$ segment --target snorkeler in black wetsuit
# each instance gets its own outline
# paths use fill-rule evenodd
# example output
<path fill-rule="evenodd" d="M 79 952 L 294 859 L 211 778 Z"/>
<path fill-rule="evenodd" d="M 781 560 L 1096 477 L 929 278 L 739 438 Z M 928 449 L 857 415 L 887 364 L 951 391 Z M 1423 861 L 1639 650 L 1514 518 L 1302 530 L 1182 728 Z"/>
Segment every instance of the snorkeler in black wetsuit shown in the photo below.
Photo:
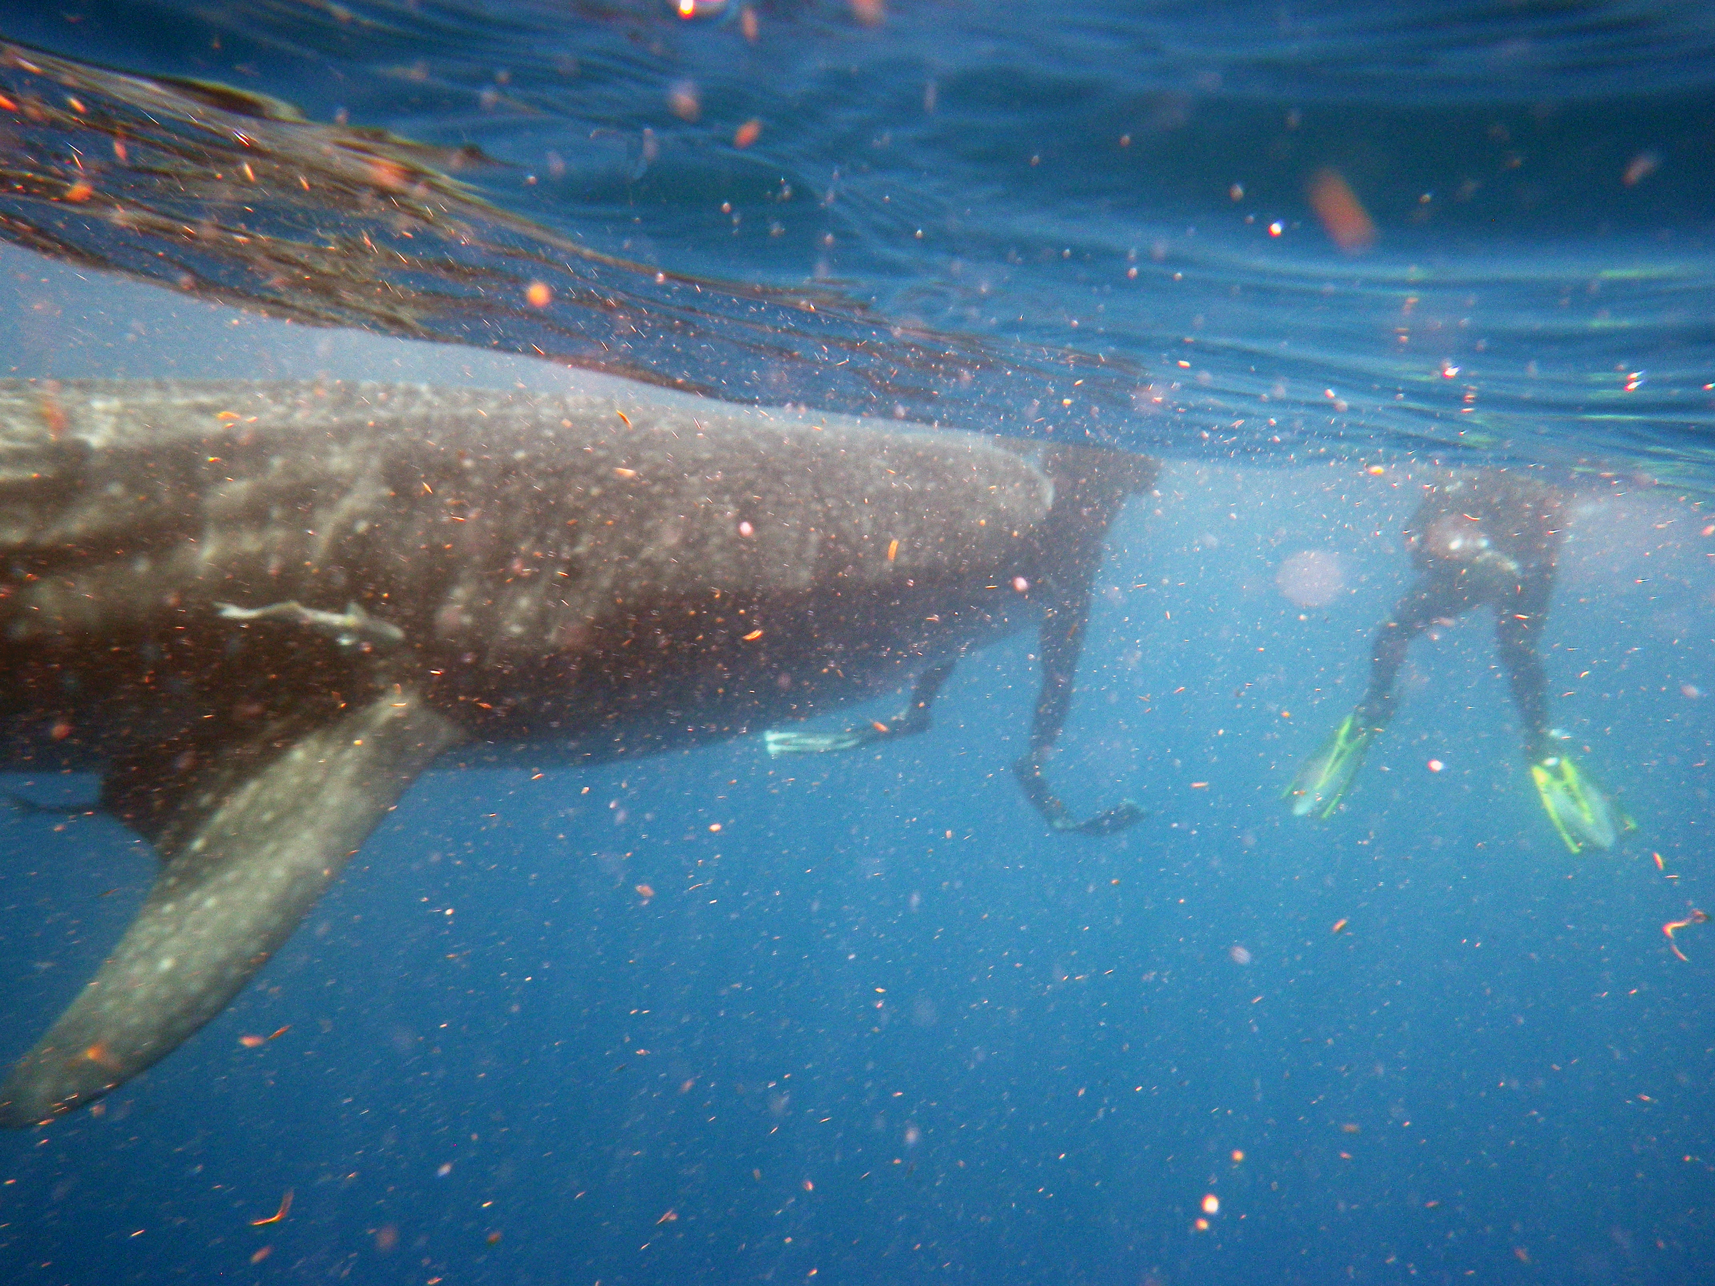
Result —
<path fill-rule="evenodd" d="M 1421 576 L 1378 630 L 1373 642 L 1370 684 L 1359 709 L 1359 720 L 1380 731 L 1395 712 L 1394 685 L 1412 639 L 1431 626 L 1485 605 L 1494 611 L 1496 646 L 1524 727 L 1527 755 L 1533 762 L 1550 753 L 1545 679 L 1534 641 L 1548 612 L 1561 533 L 1565 497 L 1555 488 L 1521 474 L 1497 471 L 1432 486 L 1405 529 L 1405 543 Z"/>
<path fill-rule="evenodd" d="M 1523 725 L 1526 755 L 1543 805 L 1566 845 L 1577 853 L 1587 844 L 1608 849 L 1625 823 L 1599 788 L 1561 750 L 1549 728 L 1545 677 L 1536 644 L 1548 611 L 1567 498 L 1556 487 L 1516 471 L 1491 470 L 1432 485 L 1405 530 L 1406 544 L 1421 575 L 1373 637 L 1370 683 L 1363 699 L 1301 770 L 1287 790 L 1295 814 L 1331 817 L 1351 784 L 1372 740 L 1389 724 L 1396 709 L 1395 682 L 1412 640 L 1431 626 L 1484 606 L 1494 611 L 1497 650 Z"/>

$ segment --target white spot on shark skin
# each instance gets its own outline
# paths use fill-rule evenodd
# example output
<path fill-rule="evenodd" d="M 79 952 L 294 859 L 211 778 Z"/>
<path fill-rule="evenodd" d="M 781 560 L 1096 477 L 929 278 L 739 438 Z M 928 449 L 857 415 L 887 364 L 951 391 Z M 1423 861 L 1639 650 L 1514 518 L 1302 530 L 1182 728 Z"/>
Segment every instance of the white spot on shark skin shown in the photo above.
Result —
<path fill-rule="evenodd" d="M 170 971 L 176 966 L 176 960 L 174 957 L 168 956 L 162 958 L 157 965 L 157 971 L 163 973 Z"/>

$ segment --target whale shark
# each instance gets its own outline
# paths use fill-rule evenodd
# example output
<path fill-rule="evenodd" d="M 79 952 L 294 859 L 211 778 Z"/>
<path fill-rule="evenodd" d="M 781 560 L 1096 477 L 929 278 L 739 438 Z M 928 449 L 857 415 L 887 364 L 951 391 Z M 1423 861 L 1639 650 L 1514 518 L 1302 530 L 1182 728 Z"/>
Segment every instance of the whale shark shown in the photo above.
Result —
<path fill-rule="evenodd" d="M 964 652 L 1030 624 L 1039 626 L 1042 681 L 1018 781 L 1052 829 L 1102 835 L 1141 816 L 1130 803 L 1074 818 L 1041 773 L 1071 703 L 1073 675 L 1106 530 L 1127 497 L 1152 487 L 1158 464 L 1139 455 L 804 411 L 742 407 L 638 386 L 548 393 L 365 383 L 0 380 L 0 771 L 99 773 L 101 807 L 154 846 L 159 871 L 141 910 L 93 979 L 0 1085 L 0 1125 L 25 1128 L 92 1102 L 161 1059 L 217 1014 L 283 943 L 416 777 L 433 766 L 589 764 L 766 732 L 772 754 L 818 753 L 923 731 L 938 687 Z M 833 733 L 793 730 L 794 723 L 909 685 L 901 716 Z"/>

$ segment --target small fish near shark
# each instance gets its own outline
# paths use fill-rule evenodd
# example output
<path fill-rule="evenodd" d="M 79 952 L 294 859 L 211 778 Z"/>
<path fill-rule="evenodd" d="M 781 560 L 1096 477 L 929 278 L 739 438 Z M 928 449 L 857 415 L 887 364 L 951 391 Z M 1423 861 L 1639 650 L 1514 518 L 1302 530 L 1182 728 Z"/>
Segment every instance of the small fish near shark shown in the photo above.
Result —
<path fill-rule="evenodd" d="M 744 408 L 655 391 L 531 393 L 378 384 L 0 380 L 0 771 L 97 771 L 103 807 L 153 844 L 161 866 L 144 906 L 98 974 L 0 1086 L 0 1125 L 24 1128 L 93 1101 L 164 1057 L 222 1009 L 281 944 L 415 778 L 432 765 L 593 763 L 750 734 L 915 683 L 900 718 L 830 735 L 774 730 L 771 753 L 827 751 L 923 730 L 936 691 L 963 650 L 1040 621 L 1043 679 L 1019 783 L 1056 830 L 1108 834 L 1142 815 L 1129 803 L 1076 820 L 1042 779 L 1042 759 L 1064 723 L 1102 539 L 1127 496 L 1150 488 L 1159 466 L 1148 457 L 825 415 Z"/>

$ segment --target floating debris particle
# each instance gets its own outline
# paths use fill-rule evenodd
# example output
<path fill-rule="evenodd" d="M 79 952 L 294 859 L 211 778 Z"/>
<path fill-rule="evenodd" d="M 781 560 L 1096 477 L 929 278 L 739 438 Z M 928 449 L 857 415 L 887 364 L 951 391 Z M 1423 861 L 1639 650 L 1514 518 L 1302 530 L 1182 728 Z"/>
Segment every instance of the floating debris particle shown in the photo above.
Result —
<path fill-rule="evenodd" d="M 1626 187 L 1634 186 L 1655 172 L 1660 166 L 1660 156 L 1653 151 L 1645 151 L 1637 154 L 1629 161 L 1622 175 L 1622 182 Z"/>
<path fill-rule="evenodd" d="M 288 1215 L 292 1204 L 294 1193 L 293 1189 L 287 1188 L 284 1193 L 277 1212 L 269 1217 L 251 1221 L 251 1226 L 256 1227 L 268 1225 L 280 1222 Z"/>
<path fill-rule="evenodd" d="M 1366 209 L 1342 175 L 1331 167 L 1316 172 L 1310 180 L 1308 195 L 1310 203 L 1330 239 L 1342 250 L 1348 253 L 1356 253 L 1369 249 L 1376 241 L 1376 228 Z"/>
<path fill-rule="evenodd" d="M 1680 949 L 1674 939 L 1676 931 L 1692 925 L 1706 923 L 1710 918 L 1709 914 L 1699 909 L 1693 908 L 1686 919 L 1667 922 L 1662 928 L 1663 933 L 1668 937 L 1673 954 L 1682 961 L 1690 962 Z"/>

